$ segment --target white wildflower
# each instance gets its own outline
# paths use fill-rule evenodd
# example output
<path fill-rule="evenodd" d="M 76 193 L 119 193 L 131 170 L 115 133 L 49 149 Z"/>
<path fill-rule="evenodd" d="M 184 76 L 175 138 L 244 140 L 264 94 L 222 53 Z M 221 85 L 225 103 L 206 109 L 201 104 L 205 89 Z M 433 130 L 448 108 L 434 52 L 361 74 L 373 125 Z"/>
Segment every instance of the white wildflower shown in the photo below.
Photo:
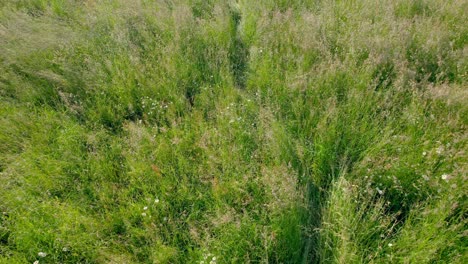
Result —
<path fill-rule="evenodd" d="M 449 175 L 447 174 L 442 174 L 441 178 L 443 179 L 441 180 L 445 180 L 448 181 L 449 177 Z"/>
<path fill-rule="evenodd" d="M 391 243 L 389 243 L 388 246 L 391 247 L 394 245 Z"/>
<path fill-rule="evenodd" d="M 154 201 L 155 203 L 159 203 L 160 201 L 160 200 L 156 198 Z"/>
<path fill-rule="evenodd" d="M 381 190 L 378 188 L 376 188 L 377 192 L 381 195 L 383 194 L 383 190 Z"/>
<path fill-rule="evenodd" d="M 48 255 L 44 252 L 39 252 L 38 255 L 40 257 L 45 257 Z"/>
<path fill-rule="evenodd" d="M 140 214 L 145 217 L 146 216 L 148 215 L 145 213 Z"/>
<path fill-rule="evenodd" d="M 147 210 L 148 208 L 146 205 L 143 209 L 143 210 Z"/>
<path fill-rule="evenodd" d="M 37 260 L 32 263 L 34 264 L 39 264 L 39 260 Z"/>

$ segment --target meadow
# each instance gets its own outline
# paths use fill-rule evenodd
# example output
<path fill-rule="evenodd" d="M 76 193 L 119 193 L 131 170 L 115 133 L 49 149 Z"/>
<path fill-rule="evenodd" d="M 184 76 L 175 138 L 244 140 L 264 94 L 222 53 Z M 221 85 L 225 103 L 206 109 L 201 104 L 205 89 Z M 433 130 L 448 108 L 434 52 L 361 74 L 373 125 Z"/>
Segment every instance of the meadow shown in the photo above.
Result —
<path fill-rule="evenodd" d="M 0 263 L 202 263 L 465 263 L 468 259 L 468 75 L 468 2 L 464 0 L 230 0 L 4 0 L 0 2 Z"/>

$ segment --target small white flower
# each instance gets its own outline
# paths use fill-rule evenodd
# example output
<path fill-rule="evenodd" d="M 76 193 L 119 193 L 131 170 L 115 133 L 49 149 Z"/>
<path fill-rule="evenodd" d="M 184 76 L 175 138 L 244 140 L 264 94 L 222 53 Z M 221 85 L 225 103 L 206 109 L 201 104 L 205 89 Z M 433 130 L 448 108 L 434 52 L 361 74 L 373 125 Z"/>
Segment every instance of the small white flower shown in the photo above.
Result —
<path fill-rule="evenodd" d="M 427 154 L 427 152 L 425 151 L 421 154 L 424 156 L 428 155 Z"/>
<path fill-rule="evenodd" d="M 394 245 L 391 243 L 389 243 L 388 246 L 391 247 Z"/>
<path fill-rule="evenodd" d="M 143 209 L 143 210 L 147 210 L 148 208 L 146 205 Z"/>
<path fill-rule="evenodd" d="M 34 264 L 39 264 L 39 261 L 37 260 L 32 263 Z"/>
<path fill-rule="evenodd" d="M 164 217 L 163 220 L 166 221 L 169 219 L 166 217 Z"/>
<path fill-rule="evenodd" d="M 160 200 L 156 198 L 154 201 L 155 203 L 159 203 L 160 201 Z"/>
<path fill-rule="evenodd" d="M 48 255 L 44 252 L 39 252 L 38 255 L 40 257 L 45 257 Z"/>
<path fill-rule="evenodd" d="M 69 248 L 67 247 L 63 247 L 62 250 L 64 252 L 68 252 L 69 250 Z"/>
<path fill-rule="evenodd" d="M 216 257 L 213 257 L 212 260 L 215 261 L 216 261 Z"/>
<path fill-rule="evenodd" d="M 444 174 L 441 176 L 442 180 L 446 180 L 446 181 L 449 179 L 449 175 L 445 174 Z"/>
<path fill-rule="evenodd" d="M 148 215 L 145 213 L 140 214 L 143 216 L 144 216 Z"/>
<path fill-rule="evenodd" d="M 378 188 L 376 188 L 377 192 L 381 195 L 383 194 L 383 190 L 381 190 Z"/>

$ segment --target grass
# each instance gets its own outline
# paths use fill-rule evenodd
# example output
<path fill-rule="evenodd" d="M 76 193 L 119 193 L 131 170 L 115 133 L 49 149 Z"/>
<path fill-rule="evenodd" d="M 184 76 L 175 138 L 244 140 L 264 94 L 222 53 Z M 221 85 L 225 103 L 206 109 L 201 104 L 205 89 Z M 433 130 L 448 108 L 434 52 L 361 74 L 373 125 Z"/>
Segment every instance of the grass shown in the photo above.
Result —
<path fill-rule="evenodd" d="M 463 263 L 467 258 L 467 100 L 467 2 L 462 0 L 296 1 L 271 0 L 251 1 L 181 1 L 138 1 L 8 0 L 0 4 L 0 263 L 213 263 Z"/>

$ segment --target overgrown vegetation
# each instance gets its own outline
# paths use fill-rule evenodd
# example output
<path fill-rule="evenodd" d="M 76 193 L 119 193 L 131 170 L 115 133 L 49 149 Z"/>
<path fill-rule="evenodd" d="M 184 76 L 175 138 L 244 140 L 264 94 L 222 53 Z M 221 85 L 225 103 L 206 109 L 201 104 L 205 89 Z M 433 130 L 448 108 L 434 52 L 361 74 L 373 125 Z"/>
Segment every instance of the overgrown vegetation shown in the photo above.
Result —
<path fill-rule="evenodd" d="M 209 0 L 134 1 L 10 0 L 0 2 L 0 263 L 415 263 L 464 263 L 467 258 L 467 149 L 468 99 L 467 80 L 468 2 L 461 0 L 363 0 L 353 1 L 287 0 L 231 1 Z"/>

